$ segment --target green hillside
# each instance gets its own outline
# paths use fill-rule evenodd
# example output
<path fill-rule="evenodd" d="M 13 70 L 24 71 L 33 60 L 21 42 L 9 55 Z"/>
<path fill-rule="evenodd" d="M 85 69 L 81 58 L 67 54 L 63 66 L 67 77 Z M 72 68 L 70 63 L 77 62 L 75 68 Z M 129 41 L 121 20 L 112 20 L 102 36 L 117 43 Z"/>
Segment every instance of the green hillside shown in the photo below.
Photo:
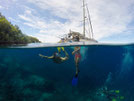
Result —
<path fill-rule="evenodd" d="M 29 36 L 26 35 L 22 33 L 22 32 L 16 24 L 15 26 L 13 25 L 0 13 L 0 44 L 20 44 L 35 43 L 40 42 L 37 38 Z"/>

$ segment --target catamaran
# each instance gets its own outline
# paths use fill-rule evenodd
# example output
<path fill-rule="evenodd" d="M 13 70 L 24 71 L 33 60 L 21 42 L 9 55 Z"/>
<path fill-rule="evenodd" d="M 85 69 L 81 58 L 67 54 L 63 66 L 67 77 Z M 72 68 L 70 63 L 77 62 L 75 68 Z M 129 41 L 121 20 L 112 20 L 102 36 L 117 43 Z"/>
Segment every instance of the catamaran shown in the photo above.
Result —
<path fill-rule="evenodd" d="M 69 30 L 71 31 L 66 35 L 64 36 L 66 37 L 62 37 L 60 42 L 83 42 L 94 43 L 98 43 L 98 41 L 94 39 L 94 36 L 92 24 L 90 17 L 89 9 L 88 8 L 86 4 L 85 6 L 85 1 L 83 0 L 83 22 L 82 20 L 83 24 L 83 34 L 82 34 L 78 32 L 73 31 Z M 88 30 L 86 30 L 86 26 L 87 25 L 88 25 Z M 87 35 L 86 37 L 86 33 L 87 31 Z M 87 24 L 86 25 L 86 23 L 87 20 Z M 87 12 L 87 17 L 86 15 Z"/>

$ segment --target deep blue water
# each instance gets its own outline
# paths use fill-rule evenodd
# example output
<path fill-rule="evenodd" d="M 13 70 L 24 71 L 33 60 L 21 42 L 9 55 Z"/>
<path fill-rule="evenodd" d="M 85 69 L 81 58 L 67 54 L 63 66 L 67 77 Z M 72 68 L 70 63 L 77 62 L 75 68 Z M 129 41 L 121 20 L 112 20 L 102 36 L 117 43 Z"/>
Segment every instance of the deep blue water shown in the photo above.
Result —
<path fill-rule="evenodd" d="M 113 92 L 117 99 L 112 101 L 134 101 L 134 45 L 118 45 L 114 46 L 110 45 L 90 45 L 88 46 L 81 46 L 81 53 L 82 57 L 79 66 L 80 72 L 78 78 L 78 86 L 72 86 L 72 80 L 75 73 L 75 69 L 74 56 L 70 53 L 72 53 L 74 47 L 70 46 L 65 48 L 69 55 L 69 60 L 68 60 L 61 64 L 57 64 L 52 61 L 48 59 L 44 59 L 38 56 L 39 52 L 44 55 L 51 56 L 57 49 L 56 47 L 28 48 L 0 48 L 0 101 L 111 101 L 107 94 L 98 94 L 100 88 L 107 87 L 108 91 L 115 90 L 119 90 L 119 93 Z M 123 95 L 123 99 L 119 98 Z"/>

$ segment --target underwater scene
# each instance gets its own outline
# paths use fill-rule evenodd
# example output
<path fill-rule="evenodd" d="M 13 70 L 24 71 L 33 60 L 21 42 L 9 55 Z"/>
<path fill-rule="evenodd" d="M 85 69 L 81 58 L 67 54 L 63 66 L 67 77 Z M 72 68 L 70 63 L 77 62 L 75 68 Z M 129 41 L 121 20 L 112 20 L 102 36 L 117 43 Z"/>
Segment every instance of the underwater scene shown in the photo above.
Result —
<path fill-rule="evenodd" d="M 79 46 L 54 47 L 49 47 L 27 48 L 7 48 L 1 47 L 0 50 L 0 101 L 134 101 L 134 45 L 133 44 L 129 45 L 94 45 L 80 46 L 80 53 L 76 54 L 74 49 Z M 58 60 L 60 56 L 60 60 Z"/>

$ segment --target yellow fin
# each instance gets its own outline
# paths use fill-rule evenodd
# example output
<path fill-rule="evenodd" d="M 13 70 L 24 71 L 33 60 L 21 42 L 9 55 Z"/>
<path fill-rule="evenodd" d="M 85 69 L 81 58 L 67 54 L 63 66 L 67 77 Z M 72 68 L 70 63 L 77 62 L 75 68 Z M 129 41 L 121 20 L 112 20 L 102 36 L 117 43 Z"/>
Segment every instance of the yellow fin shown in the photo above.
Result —
<path fill-rule="evenodd" d="M 119 90 L 115 90 L 115 93 L 120 93 L 120 91 Z"/>
<path fill-rule="evenodd" d="M 64 47 L 62 47 L 61 48 L 64 52 Z"/>
<path fill-rule="evenodd" d="M 58 52 L 60 53 L 61 52 L 61 48 L 59 47 L 57 47 Z"/>

